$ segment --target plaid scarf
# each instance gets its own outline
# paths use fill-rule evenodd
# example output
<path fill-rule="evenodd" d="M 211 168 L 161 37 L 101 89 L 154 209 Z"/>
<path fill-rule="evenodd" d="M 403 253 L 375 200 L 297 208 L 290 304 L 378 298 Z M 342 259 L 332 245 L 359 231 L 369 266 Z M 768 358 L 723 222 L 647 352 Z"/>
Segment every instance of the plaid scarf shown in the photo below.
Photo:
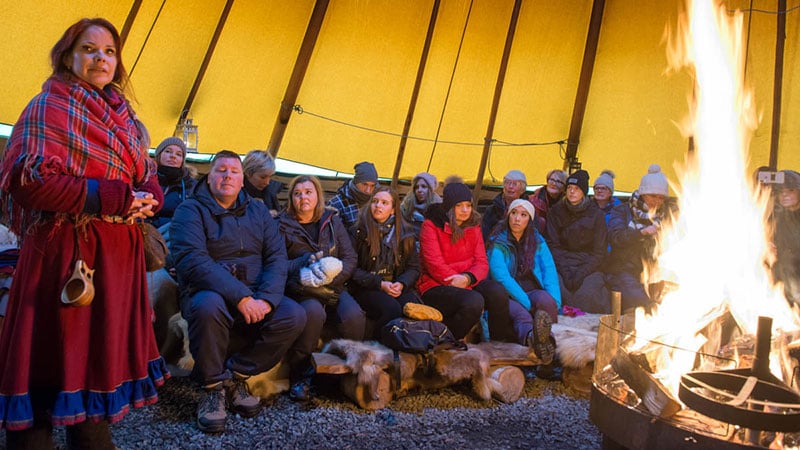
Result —
<path fill-rule="evenodd" d="M 11 229 L 19 232 L 43 220 L 42 211 L 31 210 L 12 202 L 8 189 L 14 182 L 23 185 L 33 182 L 43 182 L 48 175 L 67 174 L 75 177 L 118 180 L 137 186 L 155 172 L 155 163 L 147 156 L 147 135 L 125 98 L 111 89 L 99 90 L 82 81 L 69 83 L 53 77 L 45 82 L 41 93 L 32 99 L 15 125 L 0 166 L 0 206 L 5 219 L 11 223 Z M 15 168 L 21 168 L 16 177 L 12 176 Z"/>
<path fill-rule="evenodd" d="M 630 198 L 629 203 L 632 214 L 632 219 L 628 226 L 632 229 L 640 230 L 649 226 L 654 225 L 660 228 L 662 220 L 662 218 L 658 211 L 650 212 L 648 206 L 644 201 L 638 190 L 633 192 Z"/>

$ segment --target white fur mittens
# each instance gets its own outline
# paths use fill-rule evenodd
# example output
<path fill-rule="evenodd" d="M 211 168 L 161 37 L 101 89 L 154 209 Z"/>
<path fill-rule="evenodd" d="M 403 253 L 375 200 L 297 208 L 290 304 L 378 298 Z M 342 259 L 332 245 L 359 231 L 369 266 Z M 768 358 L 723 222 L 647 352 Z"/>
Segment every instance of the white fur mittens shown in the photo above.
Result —
<path fill-rule="evenodd" d="M 329 256 L 320 259 L 309 266 L 300 269 L 300 278 L 302 285 L 307 286 L 319 287 L 329 284 L 342 270 L 342 262 L 338 258 Z"/>

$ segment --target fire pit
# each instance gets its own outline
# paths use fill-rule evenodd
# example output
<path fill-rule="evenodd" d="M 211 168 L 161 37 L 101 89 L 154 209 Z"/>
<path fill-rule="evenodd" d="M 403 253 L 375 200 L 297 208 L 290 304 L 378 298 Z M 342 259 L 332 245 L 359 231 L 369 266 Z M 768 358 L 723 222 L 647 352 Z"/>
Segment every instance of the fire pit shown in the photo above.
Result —
<path fill-rule="evenodd" d="M 754 364 L 752 368 L 707 372 L 690 372 L 682 376 L 679 396 L 688 408 L 683 408 L 671 397 L 628 373 L 628 363 L 620 362 L 619 357 L 629 358 L 622 348 L 609 365 L 598 371 L 593 378 L 590 409 L 590 418 L 604 435 L 604 448 L 657 449 L 704 448 L 729 449 L 767 447 L 776 439 L 776 432 L 782 432 L 784 446 L 800 445 L 800 395 L 783 384 L 769 373 L 768 363 L 769 357 L 771 319 L 760 317 Z M 625 374 L 624 380 L 617 372 L 616 367 Z"/>

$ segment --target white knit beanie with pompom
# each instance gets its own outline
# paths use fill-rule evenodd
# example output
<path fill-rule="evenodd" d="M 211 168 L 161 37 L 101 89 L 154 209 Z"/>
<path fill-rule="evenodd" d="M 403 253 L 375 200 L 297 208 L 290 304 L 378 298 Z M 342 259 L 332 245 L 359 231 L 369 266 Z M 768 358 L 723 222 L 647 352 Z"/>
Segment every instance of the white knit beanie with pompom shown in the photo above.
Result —
<path fill-rule="evenodd" d="M 648 170 L 648 173 L 642 177 L 640 185 L 638 189 L 639 194 L 649 194 L 662 195 L 668 198 L 669 192 L 668 182 L 666 176 L 661 171 L 659 164 L 651 164 Z"/>

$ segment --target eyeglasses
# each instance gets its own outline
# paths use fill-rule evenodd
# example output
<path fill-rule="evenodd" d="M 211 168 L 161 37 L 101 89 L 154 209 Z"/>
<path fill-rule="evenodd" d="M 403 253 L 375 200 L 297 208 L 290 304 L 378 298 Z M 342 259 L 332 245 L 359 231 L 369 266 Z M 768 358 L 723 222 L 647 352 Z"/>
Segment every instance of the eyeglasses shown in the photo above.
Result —
<path fill-rule="evenodd" d="M 608 187 L 604 186 L 596 186 L 592 188 L 594 189 L 593 190 L 597 192 L 606 192 L 611 190 Z"/>
<path fill-rule="evenodd" d="M 563 186 L 565 183 L 559 179 L 551 178 L 547 180 L 549 182 L 547 183 L 553 184 L 559 186 Z"/>

